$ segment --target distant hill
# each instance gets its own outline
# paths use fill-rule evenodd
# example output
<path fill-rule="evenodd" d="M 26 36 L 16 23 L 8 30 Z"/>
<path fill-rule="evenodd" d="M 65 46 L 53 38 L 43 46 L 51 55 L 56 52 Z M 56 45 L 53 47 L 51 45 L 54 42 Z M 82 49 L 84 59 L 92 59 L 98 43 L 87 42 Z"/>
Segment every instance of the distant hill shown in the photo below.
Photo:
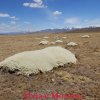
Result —
<path fill-rule="evenodd" d="M 69 33 L 80 33 L 93 32 L 100 32 L 100 27 L 88 27 L 84 28 L 72 28 L 68 29 L 70 28 L 64 29 L 51 29 L 41 30 L 34 33 L 60 33 L 64 32 Z"/>
<path fill-rule="evenodd" d="M 6 32 L 6 33 L 0 33 L 0 35 L 17 35 L 17 34 L 28 34 L 31 33 L 31 32 Z M 32 33 L 34 33 L 32 32 Z"/>
<path fill-rule="evenodd" d="M 100 32 L 100 27 L 87 27 L 89 28 L 84 28 L 76 29 L 68 31 L 66 32 L 71 33 L 85 33 L 89 32 L 87 33 L 92 32 Z"/>
<path fill-rule="evenodd" d="M 100 27 L 89 27 L 85 28 L 71 28 L 63 29 L 65 28 L 61 29 L 47 29 L 34 32 L 16 32 L 4 33 L 0 33 L 0 35 L 8 35 L 15 34 L 13 35 L 22 34 L 35 34 L 48 33 L 64 33 L 62 32 L 71 33 L 83 33 L 96 32 L 100 32 Z"/>
<path fill-rule="evenodd" d="M 66 29 L 62 28 L 64 29 L 47 29 L 34 32 L 37 33 L 59 33 L 69 31 L 72 29 Z"/>

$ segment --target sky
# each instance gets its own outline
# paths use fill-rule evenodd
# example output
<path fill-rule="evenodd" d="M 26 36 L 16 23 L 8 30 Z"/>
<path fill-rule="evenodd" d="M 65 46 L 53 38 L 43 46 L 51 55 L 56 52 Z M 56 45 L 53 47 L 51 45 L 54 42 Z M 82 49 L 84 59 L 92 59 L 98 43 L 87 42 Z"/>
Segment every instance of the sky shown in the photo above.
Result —
<path fill-rule="evenodd" d="M 64 28 L 73 28 L 71 27 L 79 28 L 93 26 L 100 26 L 100 0 L 1 0 L 0 3 L 0 33 L 14 32 L 18 32 L 22 31 L 29 32 L 41 30 L 45 29 Z"/>

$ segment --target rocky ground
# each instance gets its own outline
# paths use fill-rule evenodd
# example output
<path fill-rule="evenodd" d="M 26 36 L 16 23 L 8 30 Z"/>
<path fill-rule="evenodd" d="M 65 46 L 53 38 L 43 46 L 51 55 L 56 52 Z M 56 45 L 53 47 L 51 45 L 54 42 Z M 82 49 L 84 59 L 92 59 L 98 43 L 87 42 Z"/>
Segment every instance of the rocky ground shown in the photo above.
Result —
<path fill-rule="evenodd" d="M 30 50 L 35 50 L 43 48 L 50 46 L 61 46 L 73 52 L 76 56 L 78 60 L 77 64 L 75 65 L 67 65 L 63 67 L 60 67 L 49 72 L 45 73 L 40 73 L 37 75 L 32 75 L 28 77 L 23 76 L 21 75 L 17 76 L 17 75 L 5 72 L 0 71 L 0 100 L 21 100 L 25 99 L 25 93 L 28 92 L 32 94 L 52 94 L 52 92 L 62 94 L 77 94 L 81 96 L 83 100 L 100 100 L 100 33 L 72 33 L 68 34 L 62 33 L 64 34 L 49 34 L 43 35 L 45 34 L 39 35 L 10 35 L 4 35 L 6 36 L 2 35 L 0 37 L 0 61 L 1 61 L 10 56 L 19 52 Z M 52 45 L 51 44 L 45 45 L 39 45 L 39 42 L 44 39 L 43 38 L 44 36 L 48 36 L 47 40 L 52 42 L 56 40 L 57 36 L 65 42 L 61 43 L 60 43 Z M 74 47 L 71 47 L 67 46 L 67 43 L 72 41 L 77 43 L 78 45 Z M 90 35 L 90 38 L 81 38 L 82 34 L 83 35 L 86 34 Z M 48 97 L 48 100 L 52 100 L 55 98 Z M 73 99 L 69 97 L 69 98 L 64 100 L 71 100 Z M 79 96 L 77 98 L 73 100 L 79 100 Z M 27 100 L 36 100 L 31 98 Z M 63 100 L 62 98 L 58 98 L 58 100 Z M 66 37 L 65 39 L 61 37 Z M 45 100 L 45 98 L 42 99 Z"/>

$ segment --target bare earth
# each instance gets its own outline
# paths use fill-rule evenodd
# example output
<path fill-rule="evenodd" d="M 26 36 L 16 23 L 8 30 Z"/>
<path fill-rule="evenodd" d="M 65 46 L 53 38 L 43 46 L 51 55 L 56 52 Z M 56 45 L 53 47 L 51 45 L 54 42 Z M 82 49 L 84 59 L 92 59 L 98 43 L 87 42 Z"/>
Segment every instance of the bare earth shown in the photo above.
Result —
<path fill-rule="evenodd" d="M 57 34 L 37 35 L 8 35 L 10 36 L 4 35 L 6 36 L 1 35 L 0 38 L 0 61 L 1 61 L 10 56 L 19 52 L 33 50 L 35 50 L 43 48 L 50 46 L 54 46 L 52 45 L 38 45 L 41 40 L 42 40 L 44 36 L 48 36 L 49 38 L 46 40 L 53 41 L 57 40 L 53 37 L 58 36 L 59 36 L 59 38 L 67 36 L 66 37 L 68 38 L 64 39 L 63 38 L 64 43 L 56 44 L 54 45 L 61 46 L 62 46 L 69 50 L 71 50 L 76 56 L 78 60 L 78 61 L 77 65 L 69 65 L 64 67 L 60 67 L 49 72 L 45 73 L 40 73 L 37 75 L 32 75 L 29 77 L 21 76 L 23 75 L 18 76 L 14 74 L 9 73 L 0 71 L 0 100 L 23 100 L 23 96 L 25 92 L 25 91 L 29 91 L 31 93 L 36 94 L 34 93 L 43 94 L 50 94 L 53 92 L 57 92 L 60 94 L 79 94 L 84 98 L 81 100 L 100 100 L 100 33 L 72 33 L 70 34 Z M 74 42 L 78 43 L 78 46 L 74 47 L 68 47 L 66 44 L 71 41 Z M 90 38 L 81 38 L 81 35 L 83 35 L 86 34 L 90 35 Z M 48 98 L 48 100 L 53 100 L 53 98 Z M 73 100 L 71 99 L 65 99 L 68 100 Z M 34 99 L 30 99 L 28 100 L 32 100 Z M 63 100 L 61 99 L 60 99 L 58 100 Z M 74 100 L 79 100 L 77 99 L 76 99 Z"/>

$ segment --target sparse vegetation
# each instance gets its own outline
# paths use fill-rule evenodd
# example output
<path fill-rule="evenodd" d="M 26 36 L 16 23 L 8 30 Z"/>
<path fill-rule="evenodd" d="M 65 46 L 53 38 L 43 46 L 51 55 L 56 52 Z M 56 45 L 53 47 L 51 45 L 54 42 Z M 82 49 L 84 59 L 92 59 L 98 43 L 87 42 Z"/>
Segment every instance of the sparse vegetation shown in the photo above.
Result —
<path fill-rule="evenodd" d="M 84 99 L 82 100 L 99 100 L 100 98 L 100 33 L 83 33 L 67 34 L 64 33 L 60 34 L 47 34 L 48 40 L 49 41 L 55 41 L 55 38 L 56 36 L 60 38 L 65 36 L 65 34 L 67 38 L 66 39 L 62 39 L 63 41 L 63 43 L 59 44 L 54 44 L 54 46 L 62 46 L 73 52 L 77 57 L 78 61 L 76 65 L 71 65 L 70 67 L 66 67 L 66 64 L 64 67 L 60 67 L 57 69 L 53 69 L 55 70 L 45 73 L 41 73 L 37 75 L 32 75 L 29 77 L 25 77 L 21 75 L 17 76 L 14 74 L 5 73 L 1 71 L 0 72 L 0 100 L 22 100 L 23 94 L 25 91 L 29 91 L 34 93 L 38 92 L 39 93 L 45 94 L 46 93 L 51 93 L 52 91 L 60 93 L 75 94 L 75 93 L 78 94 L 82 95 Z M 41 49 L 46 47 L 51 46 L 51 44 L 45 45 L 38 45 L 39 42 L 42 38 L 43 40 L 44 35 L 34 35 L 30 34 L 32 35 L 12 35 L 6 36 L 1 35 L 0 38 L 0 61 L 1 61 L 8 57 L 20 52 Z M 70 42 L 73 41 L 79 44 L 78 46 L 73 48 L 68 46 L 66 47 L 66 43 Z M 91 36 L 91 38 L 81 38 L 82 35 L 84 35 L 87 34 Z M 40 39 L 35 39 L 35 38 L 39 38 Z"/>

